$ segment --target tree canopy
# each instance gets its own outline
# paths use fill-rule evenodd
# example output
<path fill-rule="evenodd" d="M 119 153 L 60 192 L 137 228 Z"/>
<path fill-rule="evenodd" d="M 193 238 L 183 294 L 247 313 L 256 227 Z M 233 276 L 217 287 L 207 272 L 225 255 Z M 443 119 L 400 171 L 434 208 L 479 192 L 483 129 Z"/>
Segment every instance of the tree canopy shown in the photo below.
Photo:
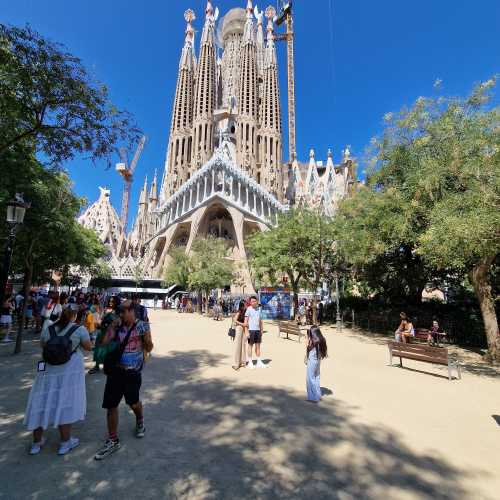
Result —
<path fill-rule="evenodd" d="M 186 249 L 182 247 L 173 249 L 169 255 L 170 259 L 165 271 L 164 280 L 166 284 L 171 285 L 176 284 L 185 290 L 208 293 L 212 290 L 224 288 L 234 282 L 236 275 L 233 262 L 227 258 L 227 247 L 224 240 L 212 237 L 196 239 L 193 244 L 192 251 L 186 255 Z"/>
<path fill-rule="evenodd" d="M 0 156 L 13 146 L 19 143 L 30 145 L 52 165 L 59 165 L 78 154 L 82 154 L 94 160 L 106 159 L 109 164 L 119 142 L 129 144 L 137 141 L 140 134 L 129 113 L 120 110 L 110 102 L 106 87 L 92 78 L 79 59 L 67 52 L 66 48 L 43 37 L 29 26 L 22 28 L 0 25 Z"/>
<path fill-rule="evenodd" d="M 227 258 L 227 249 L 226 242 L 222 239 L 211 237 L 195 239 L 192 252 L 190 269 L 189 285 L 192 290 L 201 291 L 207 293 L 214 289 L 220 289 L 231 284 L 235 277 L 233 262 Z"/>
<path fill-rule="evenodd" d="M 305 283 L 308 288 L 315 292 L 322 283 L 330 278 L 331 274 L 336 268 L 336 260 L 334 227 L 330 218 L 325 217 L 318 212 L 301 208 L 297 208 L 280 215 L 276 227 L 271 228 L 267 231 L 254 233 L 246 242 L 251 269 L 259 282 L 272 285 L 279 284 L 285 274 L 294 293 L 295 312 L 298 308 L 298 295 L 301 283 Z"/>
<path fill-rule="evenodd" d="M 169 286 L 176 285 L 180 287 L 184 290 L 189 290 L 189 283 L 191 260 L 189 256 L 186 253 L 185 247 L 179 247 L 174 249 L 169 253 L 170 260 L 165 270 L 164 279 L 165 284 Z"/>
<path fill-rule="evenodd" d="M 356 266 L 368 276 L 375 267 L 379 278 L 393 271 L 392 278 L 411 299 L 418 300 L 427 281 L 455 275 L 467 275 L 473 284 L 481 309 L 491 356 L 500 359 L 500 336 L 489 279 L 500 249 L 500 109 L 489 106 L 491 90 L 497 82 L 493 79 L 475 87 L 467 98 L 419 98 L 413 106 L 398 113 L 386 115 L 386 126 L 382 135 L 373 141 L 366 187 L 341 204 L 336 221 L 339 250 L 344 259 Z"/>

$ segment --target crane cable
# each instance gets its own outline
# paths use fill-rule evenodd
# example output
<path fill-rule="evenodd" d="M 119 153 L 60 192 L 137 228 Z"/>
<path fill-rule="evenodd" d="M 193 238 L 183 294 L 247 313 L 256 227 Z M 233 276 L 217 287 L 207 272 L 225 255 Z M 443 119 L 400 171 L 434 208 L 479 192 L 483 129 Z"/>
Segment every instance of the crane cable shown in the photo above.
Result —
<path fill-rule="evenodd" d="M 329 31 L 330 37 L 330 52 L 329 56 L 330 62 L 330 73 L 332 89 L 331 99 L 331 107 L 332 119 L 335 119 L 333 110 L 334 108 L 334 94 L 333 90 L 335 87 L 335 81 L 334 58 L 334 13 L 333 0 L 329 0 L 329 17 L 330 27 Z"/>

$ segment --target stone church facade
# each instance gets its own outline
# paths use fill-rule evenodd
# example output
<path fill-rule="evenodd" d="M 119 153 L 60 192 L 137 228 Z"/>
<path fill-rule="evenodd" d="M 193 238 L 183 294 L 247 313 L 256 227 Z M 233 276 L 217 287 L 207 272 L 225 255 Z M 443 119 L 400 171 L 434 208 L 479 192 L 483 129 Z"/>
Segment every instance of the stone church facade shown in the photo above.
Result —
<path fill-rule="evenodd" d="M 196 238 L 211 236 L 224 239 L 228 247 L 227 258 L 233 260 L 239 275 L 238 284 L 232 286 L 234 293 L 252 293 L 253 287 L 248 267 L 245 239 L 255 231 L 264 231 L 277 224 L 278 214 L 286 211 L 292 203 L 320 207 L 328 215 L 333 214 L 338 200 L 347 195 L 355 183 L 355 166 L 347 148 L 340 165 L 335 166 L 330 152 L 326 165 L 316 161 L 312 151 L 308 166 L 300 164 L 295 157 L 291 165 L 282 163 L 282 121 L 278 69 L 273 20 L 277 12 L 272 6 L 261 12 L 248 0 L 246 8 L 233 8 L 222 19 L 218 19 L 218 12 L 208 0 L 197 57 L 195 47 L 194 13 L 190 9 L 184 14 L 187 23 L 185 41 L 181 53 L 167 155 L 161 185 L 157 185 L 156 175 L 150 187 L 145 183 L 131 234 L 118 236 L 113 246 L 111 262 L 114 272 L 124 275 L 140 263 L 147 277 L 162 278 L 172 248 L 183 247 L 189 253 Z M 92 207 L 80 219 L 85 226 L 91 218 Z M 115 224 L 113 216 L 100 225 Z M 101 208 L 100 213 L 107 214 L 112 211 Z"/>

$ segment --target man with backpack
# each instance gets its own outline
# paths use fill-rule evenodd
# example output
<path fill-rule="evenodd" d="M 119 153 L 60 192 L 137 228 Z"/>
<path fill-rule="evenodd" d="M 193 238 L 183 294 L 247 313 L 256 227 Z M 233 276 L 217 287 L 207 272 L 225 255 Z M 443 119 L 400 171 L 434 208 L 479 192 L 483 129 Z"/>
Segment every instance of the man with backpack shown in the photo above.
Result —
<path fill-rule="evenodd" d="M 146 430 L 144 423 L 143 408 L 140 398 L 140 390 L 142 382 L 142 371 L 146 357 L 153 349 L 152 338 L 148 322 L 137 319 L 135 304 L 127 300 L 120 308 L 120 317 L 109 326 L 103 339 L 101 345 L 109 345 L 110 349 L 104 361 L 104 370 L 107 376 L 102 406 L 107 410 L 107 416 L 108 438 L 95 455 L 95 460 L 102 460 L 119 449 L 121 445 L 118 436 L 118 407 L 123 397 L 135 414 L 136 420 L 135 434 L 137 438 L 143 438 Z"/>

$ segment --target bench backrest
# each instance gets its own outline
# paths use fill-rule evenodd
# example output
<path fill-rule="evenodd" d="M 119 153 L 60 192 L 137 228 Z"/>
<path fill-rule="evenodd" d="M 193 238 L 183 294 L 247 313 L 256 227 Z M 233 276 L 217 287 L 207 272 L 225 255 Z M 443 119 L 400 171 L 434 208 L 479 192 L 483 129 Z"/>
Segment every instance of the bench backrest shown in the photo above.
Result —
<path fill-rule="evenodd" d="M 281 332 L 295 334 L 301 334 L 301 331 L 299 327 L 296 323 L 292 322 L 280 322 L 279 324 L 279 328 Z"/>
<path fill-rule="evenodd" d="M 433 347 L 423 344 L 415 344 L 391 341 L 389 343 L 393 356 L 398 356 L 407 357 L 411 359 L 447 364 L 448 360 L 448 349 L 446 348 Z"/>

